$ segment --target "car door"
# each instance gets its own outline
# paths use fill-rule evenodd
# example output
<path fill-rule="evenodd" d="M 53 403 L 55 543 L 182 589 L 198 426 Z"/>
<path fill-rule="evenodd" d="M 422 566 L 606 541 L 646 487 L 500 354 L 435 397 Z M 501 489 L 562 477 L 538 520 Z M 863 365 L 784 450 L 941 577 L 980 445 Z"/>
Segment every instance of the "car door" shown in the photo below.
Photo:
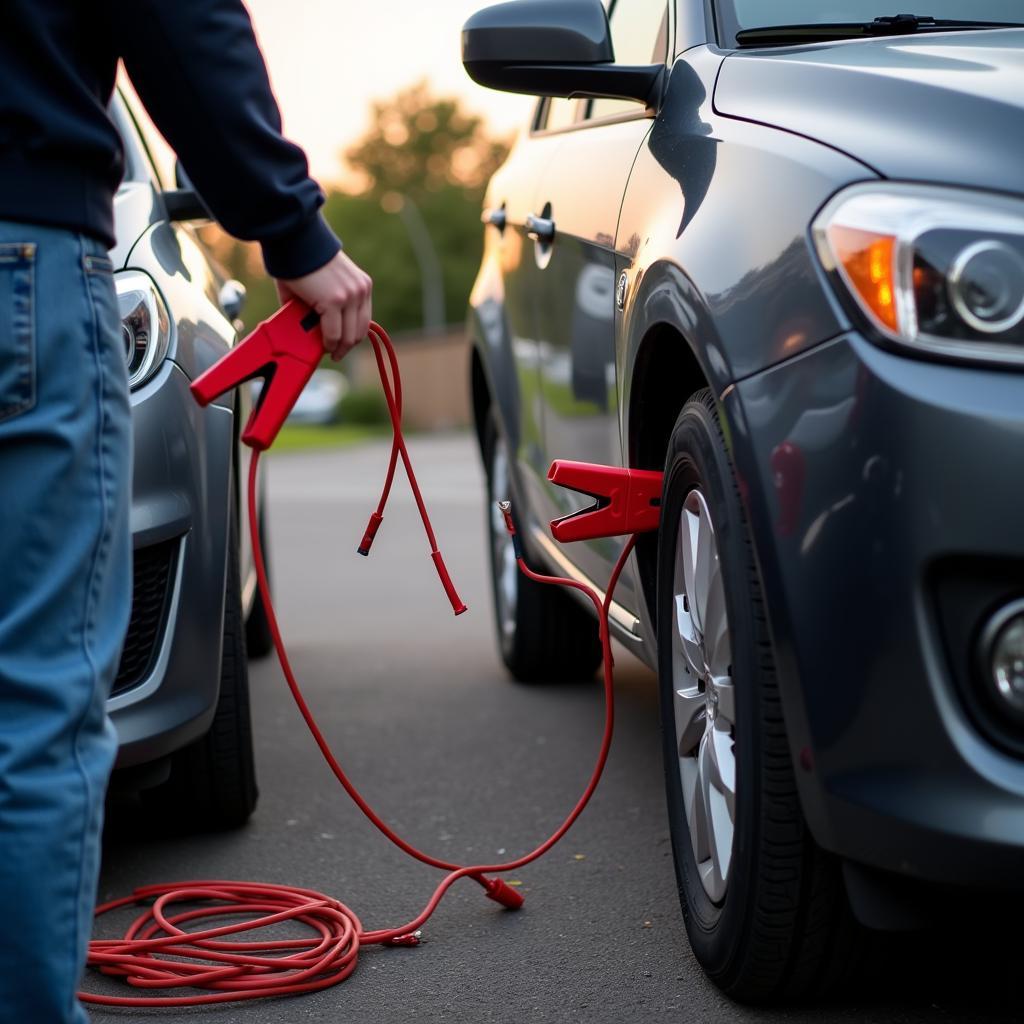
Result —
<path fill-rule="evenodd" d="M 516 481 L 522 491 L 522 510 L 536 508 L 541 498 L 547 467 L 544 458 L 539 382 L 536 303 L 538 269 L 533 257 L 528 222 L 545 172 L 557 148 L 559 137 L 545 130 L 549 110 L 543 101 L 535 112 L 531 128 L 516 143 L 503 167 L 491 178 L 483 217 L 487 226 L 484 259 L 471 302 L 480 321 L 481 336 L 490 351 L 488 357 L 506 439 L 514 460 Z"/>
<path fill-rule="evenodd" d="M 580 102 L 576 121 L 560 129 L 561 142 L 542 182 L 533 220 L 528 225 L 537 273 L 536 308 L 544 463 L 563 458 L 610 465 L 623 465 L 617 401 L 615 321 L 616 264 L 615 243 L 620 208 L 634 159 L 654 123 L 649 110 L 634 101 L 598 99 Z M 633 65 L 662 63 L 667 59 L 669 22 L 668 0 L 615 0 L 609 16 L 616 62 Z M 564 553 L 588 578 L 605 581 L 622 546 L 618 538 L 571 544 Z M 577 496 L 543 479 L 540 509 L 550 518 L 566 515 L 586 503 Z"/>

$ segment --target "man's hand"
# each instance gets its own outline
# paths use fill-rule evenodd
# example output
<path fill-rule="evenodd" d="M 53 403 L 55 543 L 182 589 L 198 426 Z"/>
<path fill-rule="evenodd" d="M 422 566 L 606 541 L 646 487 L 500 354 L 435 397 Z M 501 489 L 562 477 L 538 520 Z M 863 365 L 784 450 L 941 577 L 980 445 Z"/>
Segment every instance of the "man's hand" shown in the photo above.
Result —
<path fill-rule="evenodd" d="M 276 282 L 280 299 L 284 302 L 292 298 L 298 298 L 317 311 L 321 317 L 321 328 L 325 347 L 335 361 L 340 360 L 366 335 L 371 317 L 372 279 L 340 250 L 331 261 L 316 271 L 300 278 L 286 280 L 280 279 Z"/>

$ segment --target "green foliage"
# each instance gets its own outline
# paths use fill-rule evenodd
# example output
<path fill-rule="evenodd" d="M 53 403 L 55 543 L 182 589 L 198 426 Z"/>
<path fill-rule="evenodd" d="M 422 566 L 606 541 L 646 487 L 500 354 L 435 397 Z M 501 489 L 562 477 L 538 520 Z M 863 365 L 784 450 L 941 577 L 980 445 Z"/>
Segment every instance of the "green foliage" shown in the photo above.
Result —
<path fill-rule="evenodd" d="M 375 284 L 373 301 L 374 317 L 391 331 L 415 329 L 423 326 L 421 270 L 401 216 L 386 211 L 374 193 L 355 196 L 334 192 L 326 202 L 325 217 L 344 242 L 347 253 L 373 277 Z M 480 220 L 480 198 L 459 187 L 445 184 L 439 191 L 428 194 L 419 200 L 418 207 L 438 255 L 443 277 L 446 309 L 450 323 L 462 319 L 482 253 L 483 238 Z"/>
<path fill-rule="evenodd" d="M 347 392 L 339 402 L 336 418 L 341 424 L 365 426 L 381 426 L 390 424 L 390 416 L 386 402 L 380 388 L 364 388 Z"/>
<path fill-rule="evenodd" d="M 387 432 L 383 427 L 345 424 L 320 425 L 294 424 L 286 424 L 279 433 L 273 448 L 274 457 L 282 452 L 306 450 L 310 449 L 348 447 L 387 436 Z"/>
<path fill-rule="evenodd" d="M 437 192 L 450 185 L 481 195 L 489 178 L 504 159 L 508 147 L 486 137 L 481 119 L 462 110 L 456 98 L 432 98 L 426 82 L 420 82 L 389 99 L 373 103 L 374 127 L 346 153 L 349 164 L 368 178 L 370 191 L 379 196 L 394 192 L 413 197 L 417 202 L 424 193 Z"/>

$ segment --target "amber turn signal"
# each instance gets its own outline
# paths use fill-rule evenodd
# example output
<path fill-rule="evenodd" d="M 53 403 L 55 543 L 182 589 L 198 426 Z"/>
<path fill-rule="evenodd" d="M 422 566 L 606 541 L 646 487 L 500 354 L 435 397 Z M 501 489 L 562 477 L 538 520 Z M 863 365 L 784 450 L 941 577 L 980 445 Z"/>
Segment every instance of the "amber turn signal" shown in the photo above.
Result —
<path fill-rule="evenodd" d="M 898 331 L 894 258 L 896 240 L 893 236 L 832 224 L 827 231 L 829 243 L 839 267 L 860 300 L 883 326 L 894 332 Z"/>

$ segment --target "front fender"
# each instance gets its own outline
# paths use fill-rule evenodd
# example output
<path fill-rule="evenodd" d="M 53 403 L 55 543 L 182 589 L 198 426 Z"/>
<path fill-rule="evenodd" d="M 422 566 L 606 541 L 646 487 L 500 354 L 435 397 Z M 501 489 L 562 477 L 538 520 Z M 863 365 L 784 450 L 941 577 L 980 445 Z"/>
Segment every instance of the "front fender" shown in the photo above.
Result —
<path fill-rule="evenodd" d="M 818 267 L 810 245 L 809 226 L 822 204 L 843 185 L 876 175 L 850 157 L 807 138 L 718 114 L 714 109 L 713 90 L 721 56 L 701 47 L 675 62 L 663 106 L 634 166 L 621 212 L 616 241 L 618 268 L 627 275 L 627 296 L 622 325 L 626 381 L 647 331 L 661 319 L 688 339 L 712 389 L 720 395 L 727 386 L 840 334 L 850 326 Z"/>

